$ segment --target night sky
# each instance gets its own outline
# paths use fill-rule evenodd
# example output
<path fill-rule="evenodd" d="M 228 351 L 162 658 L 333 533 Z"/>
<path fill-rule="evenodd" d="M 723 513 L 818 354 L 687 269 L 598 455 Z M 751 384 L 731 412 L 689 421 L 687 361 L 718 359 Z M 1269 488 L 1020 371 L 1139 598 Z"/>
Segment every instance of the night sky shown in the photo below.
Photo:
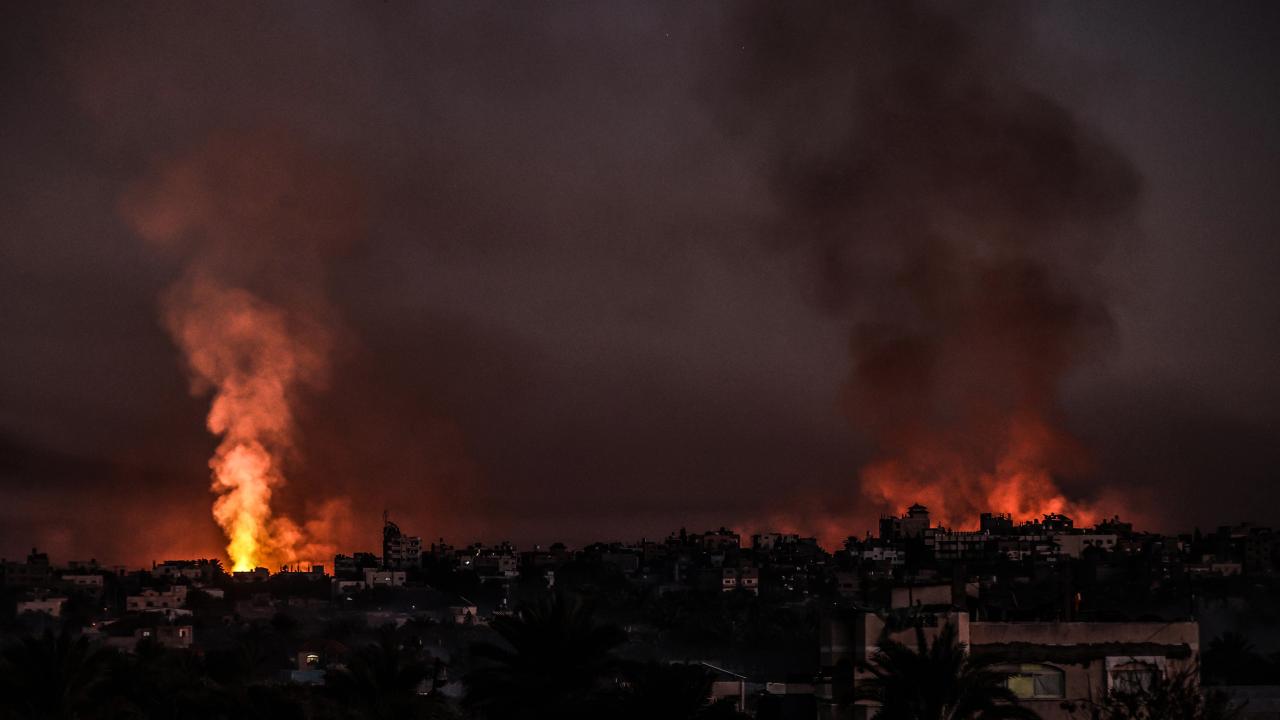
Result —
<path fill-rule="evenodd" d="M 345 550 L 374 549 L 382 511 L 427 539 L 578 543 L 662 536 L 679 527 L 782 528 L 831 538 L 864 532 L 886 508 L 861 490 L 860 470 L 886 454 L 914 453 L 922 435 L 966 438 L 1028 406 L 1070 441 L 1072 460 L 1052 468 L 1065 495 L 1161 531 L 1275 518 L 1280 499 L 1280 7 L 1274 3 L 841 4 L 662 3 L 301 3 L 9 3 L 0 13 L 0 556 L 17 557 L 33 545 L 67 557 L 137 562 L 220 552 L 225 540 L 210 514 L 208 395 L 198 393 L 166 319 L 175 288 L 207 272 L 324 326 L 326 372 L 295 393 L 296 434 L 276 508 L 300 520 L 328 513 L 330 538 Z"/>

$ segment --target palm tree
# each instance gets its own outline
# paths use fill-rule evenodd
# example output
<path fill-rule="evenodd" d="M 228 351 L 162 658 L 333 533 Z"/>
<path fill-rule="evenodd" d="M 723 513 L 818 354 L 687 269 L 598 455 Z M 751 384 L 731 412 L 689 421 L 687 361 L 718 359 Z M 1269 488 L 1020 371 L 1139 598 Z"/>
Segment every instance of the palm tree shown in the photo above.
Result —
<path fill-rule="evenodd" d="M 419 695 L 419 688 L 430 675 L 432 668 L 415 650 L 402 642 L 394 626 L 380 628 L 378 641 L 353 654 L 345 667 L 328 669 L 325 678 L 326 686 L 336 700 L 362 717 L 379 719 L 386 718 L 413 718 L 445 716 L 443 704 L 439 700 Z"/>
<path fill-rule="evenodd" d="M 466 689 L 465 706 L 484 718 L 564 718 L 597 717 L 617 698 L 606 686 L 616 675 L 619 665 L 612 651 L 626 641 L 626 635 L 620 628 L 594 623 L 592 609 L 580 601 L 557 594 L 542 601 L 526 605 L 514 616 L 496 618 L 490 625 L 505 643 L 505 647 L 483 642 L 473 646 L 472 655 L 479 665 L 464 678 Z"/>
<path fill-rule="evenodd" d="M 1267 659 L 1258 653 L 1253 645 L 1243 634 L 1236 632 L 1227 632 L 1211 641 L 1203 656 L 1202 668 L 1205 682 L 1211 684 L 1238 685 L 1259 685 L 1268 684 L 1273 675 L 1271 666 Z"/>
<path fill-rule="evenodd" d="M 5 648 L 0 663 L 0 680 L 9 710 L 4 717 L 73 720 L 92 716 L 103 689 L 112 655 L 91 645 L 85 636 L 74 636 L 64 627 L 57 636 L 47 629 L 39 638 L 25 638 Z"/>
<path fill-rule="evenodd" d="M 1017 698 L 1005 685 L 1006 675 L 992 669 L 991 662 L 974 659 L 958 639 L 955 626 L 947 622 L 931 645 L 926 641 L 922 627 L 917 626 L 917 650 L 912 649 L 886 635 L 880 641 L 879 648 L 871 661 L 859 664 L 859 669 L 871 676 L 856 687 L 853 696 L 855 700 L 869 700 L 881 705 L 873 717 L 879 720 L 1039 720 L 1039 715 L 1030 709 L 1017 704 Z"/>

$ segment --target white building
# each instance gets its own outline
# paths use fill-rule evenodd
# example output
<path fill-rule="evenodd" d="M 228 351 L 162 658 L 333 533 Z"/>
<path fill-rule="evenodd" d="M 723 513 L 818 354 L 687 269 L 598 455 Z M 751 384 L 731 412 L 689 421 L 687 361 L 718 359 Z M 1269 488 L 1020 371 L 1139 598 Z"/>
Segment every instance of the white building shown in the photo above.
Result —
<path fill-rule="evenodd" d="M 183 585 L 175 585 L 163 591 L 147 588 L 139 595 L 126 596 L 126 610 L 133 612 L 161 612 L 174 609 L 182 608 L 186 605 L 188 588 Z"/>

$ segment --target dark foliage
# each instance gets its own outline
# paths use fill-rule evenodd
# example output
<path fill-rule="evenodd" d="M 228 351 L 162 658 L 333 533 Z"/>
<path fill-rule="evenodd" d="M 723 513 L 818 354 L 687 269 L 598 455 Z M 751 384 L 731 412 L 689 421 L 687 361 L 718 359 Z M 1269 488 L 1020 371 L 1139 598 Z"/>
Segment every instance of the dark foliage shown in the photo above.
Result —
<path fill-rule="evenodd" d="M 1199 686 L 1197 669 L 1192 668 L 1166 677 L 1157 673 L 1148 686 L 1142 689 L 1127 691 L 1112 691 L 1101 703 L 1085 704 L 1072 708 L 1073 716 L 1087 720 L 1236 720 L 1241 717 L 1242 708 L 1233 704 L 1225 694 L 1213 690 L 1205 691 Z"/>
<path fill-rule="evenodd" d="M 483 718 L 596 718 L 618 703 L 616 683 L 621 667 L 613 651 L 626 641 L 626 634 L 617 627 L 596 624 L 592 608 L 578 599 L 557 594 L 524 606 L 515 616 L 497 618 L 490 624 L 505 644 L 480 643 L 471 652 L 478 665 L 465 677 L 466 693 L 464 706 Z"/>
<path fill-rule="evenodd" d="M 854 699 L 871 701 L 881 704 L 874 717 L 880 720 L 1000 720 L 1005 719 L 1038 720 L 1038 713 L 1017 704 L 1016 696 L 1004 685 L 1005 675 L 992 669 L 989 661 L 974 658 L 958 640 L 955 625 L 946 624 L 932 643 L 927 642 L 922 631 L 917 626 L 917 646 L 915 650 L 886 636 L 879 641 L 879 649 L 871 661 L 860 666 L 859 670 L 871 676 L 855 690 Z"/>

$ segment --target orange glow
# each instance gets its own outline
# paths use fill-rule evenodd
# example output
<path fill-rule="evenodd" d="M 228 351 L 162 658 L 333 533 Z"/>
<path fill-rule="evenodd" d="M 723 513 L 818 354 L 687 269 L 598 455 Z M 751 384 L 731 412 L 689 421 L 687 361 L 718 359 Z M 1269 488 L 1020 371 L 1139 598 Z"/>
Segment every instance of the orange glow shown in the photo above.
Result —
<path fill-rule="evenodd" d="M 1071 449 L 1071 443 L 1038 418 L 1021 416 L 1009 421 L 996 456 L 984 462 L 960 450 L 961 443 L 921 442 L 896 456 L 871 463 L 861 471 L 863 494 L 890 512 L 898 512 L 916 502 L 929 507 L 932 521 L 947 527 L 976 527 L 981 512 L 1007 513 L 1017 522 L 1038 519 L 1046 514 L 1061 513 L 1071 517 L 1077 526 L 1094 525 L 1101 515 L 1090 505 L 1068 499 L 1059 488 L 1052 475 L 1056 459 Z"/>
<path fill-rule="evenodd" d="M 213 476 L 212 490 L 218 494 L 212 513 L 228 538 L 227 553 L 235 571 L 251 570 L 258 566 L 274 567 L 299 561 L 299 551 L 309 544 L 306 532 L 286 518 L 272 516 L 272 491 L 286 482 L 280 466 L 293 447 L 293 416 L 289 402 L 297 385 L 323 382 L 327 342 L 325 334 L 240 289 L 225 287 L 208 277 L 196 277 L 172 290 L 168 299 L 166 321 L 187 356 L 194 375 L 194 391 L 212 390 L 214 395 L 207 428 L 223 439 L 210 463 Z"/>

